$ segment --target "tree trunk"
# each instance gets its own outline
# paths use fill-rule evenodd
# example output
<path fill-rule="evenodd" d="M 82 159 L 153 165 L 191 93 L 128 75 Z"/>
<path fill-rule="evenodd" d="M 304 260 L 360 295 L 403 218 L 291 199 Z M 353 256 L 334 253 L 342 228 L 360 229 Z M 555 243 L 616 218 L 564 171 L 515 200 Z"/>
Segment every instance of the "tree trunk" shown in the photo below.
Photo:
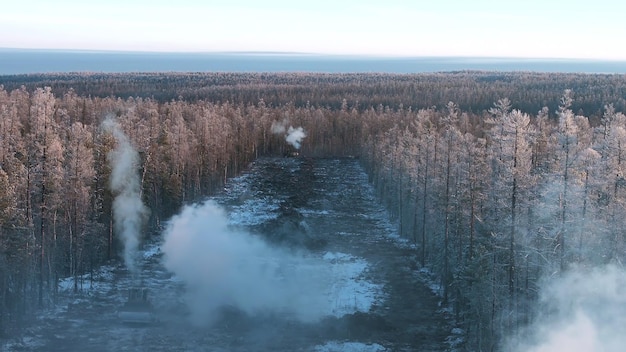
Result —
<path fill-rule="evenodd" d="M 450 280 L 449 257 L 449 227 L 450 209 L 449 199 L 450 177 L 450 164 L 451 166 L 450 155 L 451 143 L 448 143 L 447 153 L 446 170 L 446 180 L 445 189 L 444 204 L 445 208 L 444 213 L 445 220 L 444 221 L 444 257 L 443 280 L 443 303 L 444 305 L 448 303 L 449 287 Z"/>

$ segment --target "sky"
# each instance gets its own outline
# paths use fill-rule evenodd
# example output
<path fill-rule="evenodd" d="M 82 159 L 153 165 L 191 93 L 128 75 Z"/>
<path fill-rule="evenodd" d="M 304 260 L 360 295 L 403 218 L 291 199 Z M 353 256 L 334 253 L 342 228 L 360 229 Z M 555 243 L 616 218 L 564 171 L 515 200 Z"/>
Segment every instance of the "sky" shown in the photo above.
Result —
<path fill-rule="evenodd" d="M 183 52 L 259 51 L 349 55 L 400 56 L 458 56 L 626 60 L 626 22 L 623 17 L 626 12 L 626 1 L 620 0 L 326 0 L 301 1 L 295 0 L 90 0 L 32 0 L 26 1 L 2 0 L 0 7 L 0 48 L 17 48 Z"/>

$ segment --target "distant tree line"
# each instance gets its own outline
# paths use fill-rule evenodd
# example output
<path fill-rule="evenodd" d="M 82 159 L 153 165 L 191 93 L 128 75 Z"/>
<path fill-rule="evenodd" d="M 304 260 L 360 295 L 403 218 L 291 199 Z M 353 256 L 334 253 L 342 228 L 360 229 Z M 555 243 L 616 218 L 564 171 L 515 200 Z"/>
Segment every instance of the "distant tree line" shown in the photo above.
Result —
<path fill-rule="evenodd" d="M 626 181 L 624 174 L 626 141 L 626 117 L 622 112 L 626 76 L 608 75 L 461 72 L 446 74 L 405 75 L 245 74 L 82 74 L 0 77 L 8 85 L 0 89 L 0 196 L 0 332 L 9 333 L 31 312 L 54 303 L 60 278 L 75 277 L 74 291 L 81 290 L 82 276 L 119 253 L 111 215 L 112 195 L 107 186 L 110 169 L 106 156 L 115 146 L 115 139 L 99 127 L 106 116 L 114 116 L 141 155 L 142 198 L 151 211 L 146 233 L 159 231 L 161 223 L 186 203 L 203 199 L 259 156 L 284 155 L 289 149 L 282 136 L 271 133 L 271 123 L 285 121 L 308 131 L 301 153 L 306 156 L 359 156 L 380 198 L 395 219 L 400 234 L 415 243 L 418 263 L 440 277 L 444 303 L 451 305 L 460 323 L 465 324 L 468 350 L 492 351 L 505 334 L 518 333 L 533 317 L 539 279 L 549 272 L 556 275 L 574 264 L 591 265 L 623 261 L 626 247 Z M 129 96 L 132 89 L 144 94 L 158 86 L 169 98 Z M 11 87 L 9 81 L 21 82 L 25 86 Z M 116 96 L 124 87 L 129 97 Z M 560 89 L 568 85 L 583 90 Z M 44 78 L 49 86 L 37 86 Z"/>
<path fill-rule="evenodd" d="M 453 100 L 462 111 L 477 113 L 489 109 L 495 100 L 506 98 L 511 99 L 514 108 L 533 113 L 546 106 L 552 111 L 557 108 L 560 95 L 565 89 L 571 89 L 577 94 L 571 109 L 576 113 L 598 119 L 602 115 L 604 102 L 611 102 L 619 112 L 626 110 L 626 82 L 624 74 L 582 74 L 560 73 L 459 71 L 446 73 L 394 74 L 370 73 L 327 74 L 313 73 L 121 73 L 117 74 L 93 73 L 26 74 L 0 76 L 0 83 L 9 91 L 25 86 L 29 92 L 38 87 L 49 86 L 57 97 L 72 89 L 80 96 L 133 98 L 148 98 L 161 102 L 181 99 L 188 102 L 205 101 L 238 104 L 255 104 L 262 98 L 268 106 L 276 107 L 291 104 L 301 108 L 307 105 L 339 109 L 343 99 L 360 111 L 381 105 L 395 109 L 410 106 L 415 109 L 443 106 Z"/>

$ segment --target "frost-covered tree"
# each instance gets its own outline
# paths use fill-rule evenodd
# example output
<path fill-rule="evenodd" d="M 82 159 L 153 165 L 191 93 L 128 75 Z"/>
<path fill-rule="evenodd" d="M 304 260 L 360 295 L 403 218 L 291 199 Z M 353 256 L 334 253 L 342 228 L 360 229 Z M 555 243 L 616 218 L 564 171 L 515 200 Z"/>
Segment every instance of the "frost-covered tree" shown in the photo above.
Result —
<path fill-rule="evenodd" d="M 491 221 L 495 221 L 491 226 L 494 243 L 490 245 L 493 251 L 493 284 L 497 287 L 506 287 L 506 291 L 502 291 L 497 296 L 507 294 L 505 302 L 501 307 L 509 311 L 503 325 L 507 329 L 516 330 L 520 288 L 518 284 L 519 270 L 520 265 L 518 255 L 520 245 L 523 241 L 523 231 L 520 223 L 523 212 L 529 206 L 529 192 L 534 181 L 531 173 L 532 161 L 532 147 L 534 132 L 529 115 L 518 110 L 509 111 L 510 105 L 508 100 L 502 100 L 497 102 L 491 112 L 493 116 L 491 122 L 489 156 L 492 175 L 488 202 L 494 202 L 489 204 Z M 506 284 L 501 286 L 499 281 L 503 279 Z M 499 268 L 504 268 L 506 272 L 501 272 Z"/>
<path fill-rule="evenodd" d="M 37 89 L 33 94 L 30 112 L 28 142 L 28 166 L 38 188 L 34 195 L 32 203 L 37 205 L 36 209 L 39 220 L 38 227 L 39 252 L 38 277 L 38 302 L 39 306 L 44 306 L 44 282 L 49 283 L 50 277 L 47 257 L 55 255 L 48 248 L 56 238 L 56 219 L 62 198 L 61 189 L 61 183 L 63 179 L 63 147 L 60 139 L 56 117 L 57 110 L 55 98 L 50 87 Z M 50 262 L 55 262 L 52 258 Z"/>
<path fill-rule="evenodd" d="M 605 166 L 605 182 L 601 195 L 603 202 L 606 206 L 607 214 L 610 216 L 611 230 L 610 238 L 607 244 L 611 250 L 609 256 L 610 260 L 615 261 L 621 260 L 622 253 L 626 245 L 626 236 L 622 229 L 624 224 L 623 220 L 626 215 L 626 205 L 625 203 L 626 195 L 626 116 L 622 113 L 610 113 L 604 115 L 607 119 L 607 132 L 599 146 Z"/>
<path fill-rule="evenodd" d="M 69 263 L 70 273 L 74 278 L 74 291 L 78 292 L 78 275 L 82 274 L 84 269 L 80 267 L 85 249 L 86 238 L 91 220 L 91 205 L 93 194 L 93 181 L 96 174 L 94 167 L 93 138 L 91 130 L 80 122 L 75 122 L 66 126 L 65 150 L 64 171 L 64 187 L 67 191 L 63 208 L 67 225 L 67 244 L 69 255 Z"/>

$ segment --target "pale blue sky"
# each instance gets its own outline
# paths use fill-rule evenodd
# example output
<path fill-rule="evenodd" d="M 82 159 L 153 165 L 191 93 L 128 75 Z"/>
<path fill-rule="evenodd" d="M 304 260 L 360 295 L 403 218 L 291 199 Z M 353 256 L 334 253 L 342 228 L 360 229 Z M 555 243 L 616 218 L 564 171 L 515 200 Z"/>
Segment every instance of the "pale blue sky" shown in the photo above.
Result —
<path fill-rule="evenodd" d="M 210 52 L 217 51 L 281 51 L 329 54 L 343 54 L 397 56 L 462 56 L 626 59 L 626 1 L 622 0 L 433 0 L 429 1 L 415 0 L 318 0 L 314 1 L 248 0 L 116 0 L 100 1 L 78 0 L 0 0 L 0 48 L 24 48 Z"/>

